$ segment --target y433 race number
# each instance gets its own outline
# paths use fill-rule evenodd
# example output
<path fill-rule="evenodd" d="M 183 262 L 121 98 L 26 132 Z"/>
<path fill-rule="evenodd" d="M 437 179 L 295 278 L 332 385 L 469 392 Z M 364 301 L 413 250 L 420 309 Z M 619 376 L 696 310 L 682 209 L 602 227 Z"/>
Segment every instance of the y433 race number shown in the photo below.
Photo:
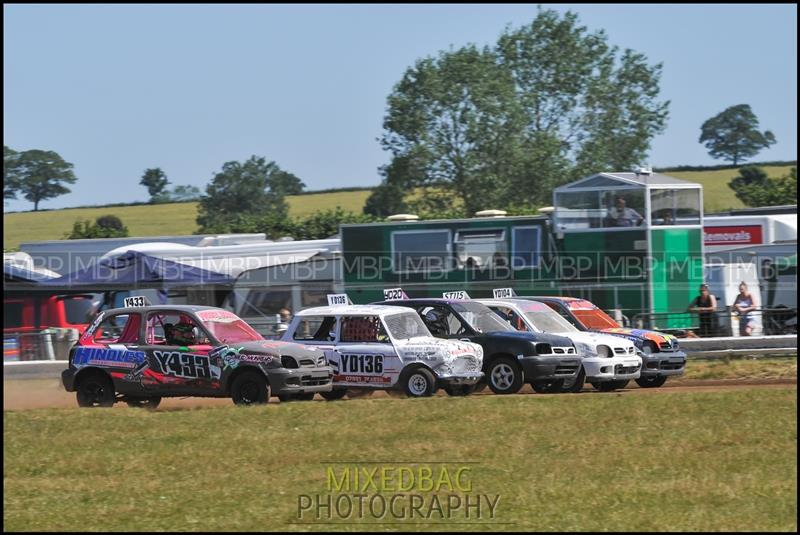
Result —
<path fill-rule="evenodd" d="M 366 355 L 342 354 L 340 360 L 340 374 L 350 373 L 377 374 L 383 373 L 383 355 Z"/>
<path fill-rule="evenodd" d="M 174 352 L 164 352 L 156 351 L 154 353 L 163 373 L 166 375 L 188 378 L 211 379 L 212 375 L 209 359 L 207 355 L 199 355 Z"/>

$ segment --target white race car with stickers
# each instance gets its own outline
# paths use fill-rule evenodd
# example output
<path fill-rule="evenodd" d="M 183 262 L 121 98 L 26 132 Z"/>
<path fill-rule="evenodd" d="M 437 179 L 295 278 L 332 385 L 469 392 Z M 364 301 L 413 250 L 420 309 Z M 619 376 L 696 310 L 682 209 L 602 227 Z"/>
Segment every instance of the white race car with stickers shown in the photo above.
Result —
<path fill-rule="evenodd" d="M 423 322 L 413 310 L 387 306 L 337 304 L 331 306 L 306 309 L 296 315 L 282 339 L 329 350 L 327 354 L 334 373 L 334 389 L 323 396 L 327 399 L 338 399 L 344 396 L 348 389 L 384 389 L 401 390 L 411 397 L 431 396 L 441 386 L 451 395 L 465 395 L 471 393 L 478 381 L 483 377 L 482 368 L 483 350 L 479 345 L 463 341 L 438 339 L 432 336 Z M 328 302 L 341 303 L 341 297 Z"/>
<path fill-rule="evenodd" d="M 582 355 L 582 370 L 577 379 L 571 383 L 533 384 L 535 390 L 551 392 L 564 391 L 576 392 L 582 388 L 584 381 L 591 383 L 597 390 L 606 391 L 624 388 L 630 380 L 639 378 L 641 371 L 642 361 L 633 342 L 623 338 L 600 333 L 580 331 L 545 304 L 535 301 L 514 298 L 513 289 L 495 289 L 495 296 L 502 295 L 506 298 L 482 299 L 477 300 L 490 308 L 519 331 L 528 332 L 545 332 L 560 335 L 571 339 Z"/>

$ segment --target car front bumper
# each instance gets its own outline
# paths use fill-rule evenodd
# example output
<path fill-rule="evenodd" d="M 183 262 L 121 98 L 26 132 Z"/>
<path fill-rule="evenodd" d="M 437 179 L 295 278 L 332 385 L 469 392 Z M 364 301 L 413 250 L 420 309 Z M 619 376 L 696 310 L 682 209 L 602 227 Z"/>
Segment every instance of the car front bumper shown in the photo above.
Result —
<path fill-rule="evenodd" d="M 525 382 L 538 381 L 543 381 L 562 379 L 568 380 L 573 379 L 578 375 L 581 367 L 581 358 L 577 356 L 573 357 L 555 356 L 518 356 L 517 360 L 523 370 Z"/>
<path fill-rule="evenodd" d="M 290 369 L 284 368 L 269 371 L 268 376 L 271 391 L 271 395 L 300 394 L 308 393 L 327 392 L 332 390 L 333 382 L 333 373 L 331 369 L 327 367 L 309 367 L 305 368 L 294 368 Z"/>
<path fill-rule="evenodd" d="M 588 357 L 583 360 L 583 365 L 585 372 L 587 382 L 600 382 L 636 379 L 640 377 L 642 365 L 642 360 L 637 356 L 632 355 L 624 357 Z"/>
<path fill-rule="evenodd" d="M 685 372 L 686 362 L 686 353 L 682 351 L 676 351 L 672 352 L 662 352 L 640 355 L 643 361 L 641 373 L 641 377 L 677 376 L 681 375 Z"/>
<path fill-rule="evenodd" d="M 436 379 L 443 384 L 448 385 L 472 385 L 476 384 L 484 377 L 484 373 L 480 371 L 468 371 L 470 372 L 442 373 L 436 372 Z"/>

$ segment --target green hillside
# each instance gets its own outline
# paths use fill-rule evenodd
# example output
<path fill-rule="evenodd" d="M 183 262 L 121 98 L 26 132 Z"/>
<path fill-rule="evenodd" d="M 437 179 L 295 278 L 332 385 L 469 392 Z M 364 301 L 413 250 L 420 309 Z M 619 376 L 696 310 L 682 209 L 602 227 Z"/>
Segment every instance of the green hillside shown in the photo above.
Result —
<path fill-rule="evenodd" d="M 128 227 L 132 236 L 146 236 L 191 234 L 196 231 L 197 203 L 176 203 L 170 204 L 81 208 L 34 212 L 25 212 L 4 214 L 3 219 L 4 226 L 3 235 L 4 248 L 10 249 L 15 248 L 22 242 L 31 241 L 61 239 L 69 232 L 76 220 L 91 219 L 108 214 L 118 215 Z M 704 188 L 705 212 L 714 212 L 743 206 L 728 186 L 728 182 L 738 173 L 737 169 L 667 172 L 671 176 L 701 183 Z M 303 216 L 322 210 L 339 206 L 346 211 L 361 212 L 370 191 L 366 190 L 315 193 L 288 197 L 291 214 L 295 216 Z M 780 176 L 788 173 L 790 166 L 764 166 L 765 171 L 771 176 Z"/>

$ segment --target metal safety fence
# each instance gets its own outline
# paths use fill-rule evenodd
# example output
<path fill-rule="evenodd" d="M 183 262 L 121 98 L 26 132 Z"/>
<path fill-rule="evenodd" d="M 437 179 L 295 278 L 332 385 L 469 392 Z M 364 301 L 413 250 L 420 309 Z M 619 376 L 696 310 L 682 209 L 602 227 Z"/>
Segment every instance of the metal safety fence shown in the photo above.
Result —
<path fill-rule="evenodd" d="M 797 334 L 797 308 L 780 307 L 776 308 L 763 308 L 755 310 L 750 313 L 752 320 L 752 328 L 749 335 L 744 329 L 743 318 L 729 307 L 715 311 L 703 319 L 699 313 L 689 312 L 641 313 L 632 317 L 630 321 L 632 327 L 673 333 L 679 336 L 700 337 L 714 337 L 776 335 Z M 701 322 L 706 322 L 705 327 Z"/>
<path fill-rule="evenodd" d="M 77 329 L 61 329 L 51 328 L 37 331 L 9 332 L 4 332 L 4 362 L 55 360 L 66 360 L 73 345 L 77 342 L 79 334 Z"/>

